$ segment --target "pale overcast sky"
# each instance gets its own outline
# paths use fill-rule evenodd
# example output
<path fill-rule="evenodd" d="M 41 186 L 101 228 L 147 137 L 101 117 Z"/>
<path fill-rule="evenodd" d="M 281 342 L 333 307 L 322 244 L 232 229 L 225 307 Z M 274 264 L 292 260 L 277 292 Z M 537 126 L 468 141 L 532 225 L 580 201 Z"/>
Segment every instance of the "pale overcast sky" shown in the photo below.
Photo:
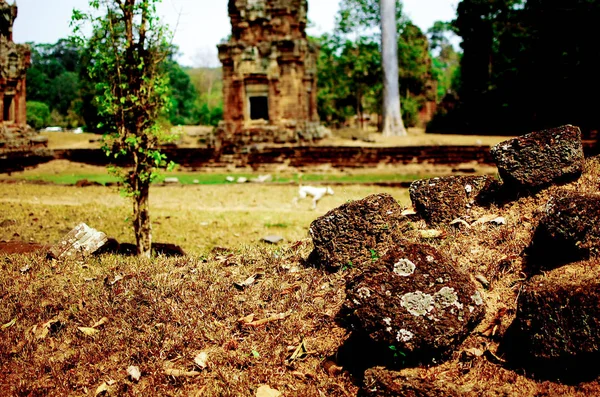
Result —
<path fill-rule="evenodd" d="M 227 0 L 163 0 L 158 11 L 164 20 L 175 32 L 174 43 L 178 45 L 182 54 L 179 62 L 188 66 L 214 66 L 219 64 L 216 54 L 216 46 L 221 40 L 229 35 L 231 28 L 227 13 Z M 18 0 L 18 16 L 14 26 L 14 42 L 55 43 L 58 39 L 67 37 L 72 32 L 69 23 L 73 8 L 85 10 L 89 0 Z M 437 20 L 449 21 L 455 18 L 457 4 L 459 0 L 403 0 L 404 11 L 415 24 L 425 31 Z M 314 26 L 307 32 L 313 36 L 332 31 L 338 7 L 338 0 L 309 0 L 309 18 Z"/>

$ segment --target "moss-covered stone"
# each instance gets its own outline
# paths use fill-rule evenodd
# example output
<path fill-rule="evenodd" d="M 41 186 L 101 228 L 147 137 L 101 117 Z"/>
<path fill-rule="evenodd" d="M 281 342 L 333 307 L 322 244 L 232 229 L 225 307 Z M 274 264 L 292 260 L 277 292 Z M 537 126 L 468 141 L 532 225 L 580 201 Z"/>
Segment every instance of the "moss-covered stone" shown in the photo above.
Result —
<path fill-rule="evenodd" d="M 314 243 L 315 249 L 312 256 L 315 262 L 330 269 L 335 270 L 345 267 L 358 267 L 371 263 L 386 252 L 393 240 L 393 236 L 398 236 L 402 233 L 403 227 L 407 221 L 401 214 L 402 208 L 390 194 L 373 194 L 361 200 L 350 202 L 330 211 L 312 222 L 309 231 Z"/>
<path fill-rule="evenodd" d="M 584 161 L 583 145 L 581 139 L 581 132 L 579 128 L 571 125 L 566 125 L 560 127 L 531 133 L 502 142 L 494 146 L 490 151 L 496 163 L 501 177 L 504 183 L 520 189 L 532 189 L 544 187 L 553 183 L 578 178 L 582 173 Z"/>
<path fill-rule="evenodd" d="M 382 345 L 391 347 L 405 355 L 425 360 L 444 355 L 461 342 L 481 319 L 484 313 L 484 304 L 481 296 L 467 275 L 457 270 L 450 261 L 431 246 L 408 243 L 392 247 L 387 254 L 357 277 L 347 284 L 347 298 L 344 304 L 344 311 L 348 313 L 354 327 Z"/>

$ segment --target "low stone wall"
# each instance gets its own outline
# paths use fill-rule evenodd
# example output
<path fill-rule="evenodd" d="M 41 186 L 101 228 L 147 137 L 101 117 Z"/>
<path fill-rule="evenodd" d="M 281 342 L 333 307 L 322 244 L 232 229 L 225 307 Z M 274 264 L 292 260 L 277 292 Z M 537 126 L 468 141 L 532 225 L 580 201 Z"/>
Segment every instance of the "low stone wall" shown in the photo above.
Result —
<path fill-rule="evenodd" d="M 255 169 L 282 166 L 296 167 L 329 166 L 335 168 L 371 168 L 375 167 L 425 163 L 437 165 L 454 165 L 473 162 L 482 165 L 494 165 L 489 146 L 413 146 L 389 147 L 295 146 L 275 147 L 268 146 L 260 148 L 250 149 L 246 153 L 223 154 L 211 148 L 163 148 L 169 159 L 184 167 L 195 168 L 251 168 Z M 55 159 L 65 159 L 70 161 L 94 165 L 105 165 L 110 164 L 125 165 L 126 161 L 107 157 L 101 149 L 55 149 L 52 154 L 45 153 L 39 156 L 28 155 L 20 157 L 18 153 L 13 153 L 8 157 L 0 158 L 0 172 L 11 172 Z M 584 151 L 588 157 L 598 152 L 593 142 L 584 142 Z"/>
<path fill-rule="evenodd" d="M 182 166 L 194 168 L 215 167 L 253 167 L 287 165 L 291 167 L 317 166 L 328 165 L 335 168 L 351 168 L 374 167 L 385 165 L 397 165 L 415 163 L 425 163 L 450 165 L 476 161 L 481 164 L 493 164 L 488 146 L 424 146 L 402 147 L 343 147 L 321 146 L 306 146 L 304 147 L 267 147 L 250 151 L 246 153 L 221 154 L 211 149 L 165 149 L 164 151 L 170 159 Z M 101 150 L 87 149 L 70 149 L 68 150 L 55 150 L 55 158 L 96 165 L 104 165 L 115 160 L 106 156 Z"/>

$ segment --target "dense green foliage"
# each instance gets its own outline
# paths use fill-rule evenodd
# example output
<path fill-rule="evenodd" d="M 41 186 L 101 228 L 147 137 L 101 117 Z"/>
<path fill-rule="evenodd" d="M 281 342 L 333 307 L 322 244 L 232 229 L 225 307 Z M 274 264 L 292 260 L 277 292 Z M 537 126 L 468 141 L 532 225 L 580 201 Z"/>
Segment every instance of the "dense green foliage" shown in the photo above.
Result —
<path fill-rule="evenodd" d="M 381 114 L 382 96 L 382 70 L 380 30 L 371 28 L 378 25 L 380 20 L 378 0 L 343 0 L 340 4 L 340 9 L 333 34 L 320 36 L 319 41 L 321 49 L 318 65 L 319 91 L 318 96 L 319 112 L 322 119 L 333 126 L 343 125 L 353 116 L 365 114 Z M 400 2 L 397 7 L 399 75 L 403 119 L 406 126 L 415 126 L 419 123 L 418 112 L 425 102 L 436 100 L 436 84 L 427 38 L 420 29 L 403 16 Z"/>
<path fill-rule="evenodd" d="M 555 1 L 529 0 L 462 0 L 458 6 L 458 15 L 453 24 L 455 30 L 463 39 L 462 46 L 464 53 L 461 61 L 460 96 L 459 108 L 441 126 L 448 130 L 517 133 L 569 123 L 580 126 L 585 131 L 598 130 L 600 123 L 596 115 L 600 100 L 596 94 L 600 89 L 600 81 L 596 76 L 597 61 L 600 57 L 600 48 L 597 43 L 597 30 L 596 23 L 600 17 L 600 0 L 559 0 Z"/>
<path fill-rule="evenodd" d="M 51 116 L 50 109 L 48 105 L 42 102 L 34 101 L 27 101 L 26 105 L 27 107 L 27 124 L 28 124 L 35 129 L 40 129 L 46 127 L 50 122 Z"/>
<path fill-rule="evenodd" d="M 32 50 L 32 65 L 27 74 L 27 97 L 29 101 L 44 103 L 49 108 L 50 117 L 39 118 L 37 114 L 33 115 L 31 125 L 38 129 L 51 125 L 67 128 L 86 126 L 86 131 L 99 131 L 98 126 L 102 121 L 94 100 L 97 80 L 87 72 L 91 61 L 90 54 L 70 40 L 62 39 L 54 44 L 42 44 L 30 43 Z M 217 125 L 222 118 L 222 95 L 219 69 L 195 68 L 184 68 L 173 59 L 176 49 L 171 47 L 171 57 L 161 65 L 167 72 L 169 79 L 169 111 L 162 115 L 163 119 L 174 125 Z M 38 108 L 27 110 L 36 112 Z"/>

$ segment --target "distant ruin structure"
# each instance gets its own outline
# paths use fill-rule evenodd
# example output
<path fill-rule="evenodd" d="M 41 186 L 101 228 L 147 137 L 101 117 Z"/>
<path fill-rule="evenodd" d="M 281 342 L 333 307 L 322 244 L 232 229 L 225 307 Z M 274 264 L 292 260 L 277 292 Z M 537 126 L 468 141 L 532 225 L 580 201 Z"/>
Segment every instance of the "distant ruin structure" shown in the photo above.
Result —
<path fill-rule="evenodd" d="M 228 10 L 233 31 L 227 42 L 218 46 L 219 58 L 223 67 L 224 120 L 219 127 L 217 135 L 225 143 L 241 146 L 257 142 L 278 143 L 309 141 L 323 137 L 327 130 L 320 126 L 317 110 L 317 67 L 318 46 L 308 40 L 305 32 L 308 7 L 307 0 L 229 0 Z"/>
<path fill-rule="evenodd" d="M 14 43 L 13 38 L 13 25 L 14 21 L 17 16 L 17 6 L 14 4 L 9 4 L 4 0 L 0 0 L 0 122 L 21 125 L 26 124 L 26 74 L 31 62 L 30 58 L 31 54 L 29 46 Z"/>
<path fill-rule="evenodd" d="M 0 0 L 0 172 L 9 172 L 19 170 L 51 157 L 51 151 L 46 149 L 48 138 L 37 134 L 37 132 L 27 125 L 26 100 L 26 77 L 27 71 L 31 64 L 31 52 L 29 46 L 13 43 L 13 23 L 17 16 L 17 6 L 4 0 Z"/>

